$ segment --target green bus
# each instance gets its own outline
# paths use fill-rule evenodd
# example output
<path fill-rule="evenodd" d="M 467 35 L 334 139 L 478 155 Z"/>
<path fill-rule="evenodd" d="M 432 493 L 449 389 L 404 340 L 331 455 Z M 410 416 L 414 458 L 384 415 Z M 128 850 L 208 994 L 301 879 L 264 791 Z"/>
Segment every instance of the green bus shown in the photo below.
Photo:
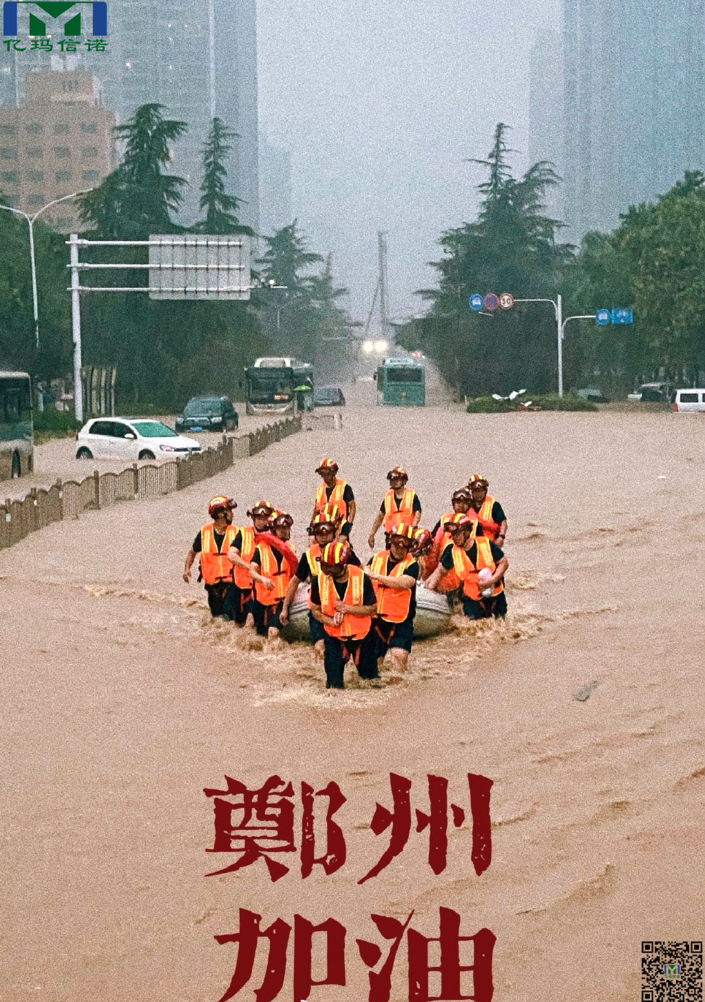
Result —
<path fill-rule="evenodd" d="M 383 364 L 379 366 L 375 377 L 377 384 L 377 405 L 408 406 L 425 406 L 425 369 L 424 365 L 412 358 L 391 357 L 385 359 Z"/>
<path fill-rule="evenodd" d="M 33 447 L 32 397 L 30 376 L 24 372 L 0 371 L 0 480 L 19 477 L 33 470 Z"/>
<path fill-rule="evenodd" d="M 257 359 L 253 365 L 245 370 L 246 380 L 246 414 L 269 413 L 296 413 L 301 410 L 309 411 L 313 409 L 313 366 L 290 357 L 266 357 Z"/>

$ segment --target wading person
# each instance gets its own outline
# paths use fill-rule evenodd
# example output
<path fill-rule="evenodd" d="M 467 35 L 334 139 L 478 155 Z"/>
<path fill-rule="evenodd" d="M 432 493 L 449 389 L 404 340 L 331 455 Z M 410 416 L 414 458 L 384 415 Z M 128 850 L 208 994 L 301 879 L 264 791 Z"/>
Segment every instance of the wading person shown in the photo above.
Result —
<path fill-rule="evenodd" d="M 237 533 L 237 529 L 233 524 L 233 510 L 237 506 L 234 500 L 224 495 L 213 497 L 207 511 L 213 521 L 202 527 L 187 554 L 182 579 L 188 584 L 191 579 L 191 569 L 197 554 L 200 554 L 200 565 L 199 580 L 203 580 L 207 594 L 210 611 L 213 618 L 222 616 L 228 619 L 235 619 L 237 607 L 232 565 L 228 559 L 228 551 Z"/>
<path fill-rule="evenodd" d="M 389 650 L 396 667 L 402 671 L 406 670 L 413 642 L 414 631 L 413 626 L 416 609 L 415 591 L 420 571 L 418 561 L 410 552 L 416 542 L 416 529 L 400 523 L 391 527 L 389 535 L 389 549 L 382 551 L 374 556 L 365 571 L 372 582 L 377 600 L 377 617 L 374 622 L 374 628 L 377 638 L 377 657 L 382 660 Z"/>
<path fill-rule="evenodd" d="M 375 637 L 372 627 L 372 617 L 376 612 L 376 598 L 372 584 L 361 568 L 349 564 L 351 552 L 348 544 L 333 542 L 324 547 L 320 556 L 320 574 L 311 581 L 311 612 L 324 627 L 324 664 L 326 675 L 326 689 L 344 689 L 344 667 L 351 658 L 363 680 L 378 678 Z"/>
<path fill-rule="evenodd" d="M 445 548 L 438 566 L 426 583 L 428 590 L 438 590 L 446 574 L 455 574 L 462 588 L 460 596 L 465 616 L 471 619 L 480 619 L 492 617 L 505 617 L 507 606 L 503 580 L 508 568 L 508 561 L 502 550 L 487 537 L 475 536 L 475 524 L 473 519 L 467 515 L 458 517 L 457 521 L 447 523 L 453 543 Z"/>
<path fill-rule="evenodd" d="M 274 540 L 268 541 L 263 537 L 258 538 L 250 565 L 250 573 L 254 583 L 254 593 L 252 601 L 252 611 L 258 635 L 265 636 L 270 640 L 277 639 L 281 627 L 280 614 L 296 562 L 294 550 L 290 543 L 291 529 L 294 520 L 287 512 L 277 512 L 271 523 L 271 527 L 275 538 L 286 546 L 278 547 Z M 290 552 L 291 556 L 287 558 L 286 549 Z"/>
<path fill-rule="evenodd" d="M 312 523 L 325 507 L 331 505 L 336 505 L 342 514 L 343 522 L 348 524 L 350 530 L 354 522 L 356 513 L 356 504 L 353 490 L 347 482 L 336 476 L 340 466 L 333 460 L 326 456 L 316 470 L 323 482 L 318 486 L 312 518 Z M 350 531 L 344 534 L 349 537 Z"/>
<path fill-rule="evenodd" d="M 295 598 L 299 585 L 318 577 L 320 570 L 320 555 L 324 547 L 335 540 L 337 528 L 335 523 L 319 514 L 308 529 L 313 538 L 311 544 L 301 557 L 296 571 L 289 583 L 279 618 L 282 626 L 286 626 L 289 621 L 289 609 Z M 324 652 L 324 640 L 325 634 L 323 626 L 311 613 L 311 590 L 309 589 L 308 599 L 309 613 L 308 613 L 310 637 L 314 645 L 314 651 L 317 658 L 322 659 Z"/>
<path fill-rule="evenodd" d="M 471 503 L 468 514 L 477 520 L 482 528 L 482 534 L 500 546 L 504 546 L 507 530 L 507 520 L 501 504 L 488 494 L 489 483 L 483 474 L 473 474 L 469 479 L 468 486 L 471 493 Z"/>
<path fill-rule="evenodd" d="M 368 541 L 370 548 L 374 549 L 377 530 L 383 524 L 388 546 L 388 536 L 392 526 L 401 523 L 406 526 L 418 527 L 422 513 L 421 503 L 415 491 L 407 487 L 408 479 L 408 474 L 405 469 L 400 466 L 396 466 L 386 474 L 391 487 L 386 493 L 382 504 L 373 524 Z"/>
<path fill-rule="evenodd" d="M 252 610 L 253 582 L 250 572 L 250 566 L 256 545 L 255 538 L 257 533 L 267 530 L 270 519 L 274 513 L 273 507 L 268 502 L 260 500 L 247 514 L 252 520 L 252 526 L 244 526 L 238 531 L 228 552 L 228 559 L 234 566 L 234 576 L 236 611 L 235 621 L 249 628 L 255 628 L 254 617 Z"/>

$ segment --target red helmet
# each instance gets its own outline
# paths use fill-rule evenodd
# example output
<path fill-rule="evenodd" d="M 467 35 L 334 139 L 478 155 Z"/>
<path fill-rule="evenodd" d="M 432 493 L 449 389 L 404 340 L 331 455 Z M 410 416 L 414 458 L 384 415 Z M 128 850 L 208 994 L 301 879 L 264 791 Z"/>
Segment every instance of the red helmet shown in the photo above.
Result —
<path fill-rule="evenodd" d="M 317 467 L 315 472 L 319 473 L 326 471 L 330 471 L 337 474 L 339 468 L 338 464 L 333 460 L 328 457 L 324 457 L 319 466 Z"/>
<path fill-rule="evenodd" d="M 453 535 L 459 532 L 464 531 L 474 532 L 477 525 L 477 521 L 462 513 L 458 513 L 452 518 L 445 522 L 444 530 Z"/>
<path fill-rule="evenodd" d="M 429 550 L 433 543 L 433 536 L 430 530 L 417 528 L 415 531 L 415 537 L 414 544 L 412 548 L 413 555 L 420 555 Z"/>
<path fill-rule="evenodd" d="M 324 547 L 321 552 L 320 559 L 321 564 L 326 564 L 335 566 L 346 565 L 349 561 L 351 550 L 350 545 L 339 542 L 331 542 Z"/>
<path fill-rule="evenodd" d="M 213 517 L 218 510 L 232 510 L 237 507 L 235 500 L 224 495 L 219 495 L 211 499 L 208 508 L 208 514 Z"/>
<path fill-rule="evenodd" d="M 400 522 L 392 526 L 388 534 L 390 540 L 395 537 L 403 540 L 408 549 L 412 546 L 416 537 L 416 528 Z"/>
<path fill-rule="evenodd" d="M 461 487 L 453 493 L 452 498 L 452 504 L 459 500 L 471 502 L 472 500 L 472 496 L 470 491 L 468 487 Z"/>
<path fill-rule="evenodd" d="M 293 526 L 293 519 L 291 515 L 283 511 L 277 511 L 272 523 L 273 527 Z"/>
<path fill-rule="evenodd" d="M 315 536 L 320 531 L 331 532 L 329 533 L 335 534 L 337 527 L 337 522 L 325 517 L 319 513 L 317 514 L 312 523 L 308 528 L 308 533 Z"/>
<path fill-rule="evenodd" d="M 269 516 L 273 515 L 275 510 L 269 502 L 265 500 L 260 500 L 253 506 L 251 510 L 247 512 L 247 515 L 251 517 L 260 516 Z"/>
<path fill-rule="evenodd" d="M 387 479 L 391 481 L 392 479 L 401 478 L 404 482 L 408 482 L 408 474 L 406 470 L 401 466 L 397 465 L 390 470 L 387 475 Z"/>
<path fill-rule="evenodd" d="M 471 488 L 476 485 L 484 486 L 485 488 L 489 488 L 489 482 L 483 473 L 476 473 L 471 475 L 468 482 L 468 486 Z"/>

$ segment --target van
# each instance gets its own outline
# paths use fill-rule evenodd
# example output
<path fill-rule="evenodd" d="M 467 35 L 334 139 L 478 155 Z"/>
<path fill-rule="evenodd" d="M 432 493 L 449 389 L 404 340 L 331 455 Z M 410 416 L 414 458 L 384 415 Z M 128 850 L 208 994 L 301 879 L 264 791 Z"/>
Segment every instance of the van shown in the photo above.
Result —
<path fill-rule="evenodd" d="M 705 389 L 692 388 L 676 390 L 672 409 L 677 412 L 686 411 L 705 411 Z"/>

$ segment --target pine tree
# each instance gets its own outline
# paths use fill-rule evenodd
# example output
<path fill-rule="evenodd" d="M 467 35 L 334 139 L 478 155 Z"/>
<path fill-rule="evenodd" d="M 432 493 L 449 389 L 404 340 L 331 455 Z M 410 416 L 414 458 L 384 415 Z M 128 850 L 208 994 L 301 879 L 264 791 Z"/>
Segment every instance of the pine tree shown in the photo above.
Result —
<path fill-rule="evenodd" d="M 248 227 L 242 227 L 236 214 L 243 200 L 226 193 L 225 182 L 228 173 L 225 164 L 232 149 L 231 140 L 239 137 L 235 131 L 226 126 L 220 118 L 216 117 L 213 121 L 209 134 L 202 151 L 203 177 L 201 188 L 200 209 L 206 211 L 205 219 L 196 224 L 194 230 L 205 233 L 222 234 L 247 231 L 252 232 Z"/>

